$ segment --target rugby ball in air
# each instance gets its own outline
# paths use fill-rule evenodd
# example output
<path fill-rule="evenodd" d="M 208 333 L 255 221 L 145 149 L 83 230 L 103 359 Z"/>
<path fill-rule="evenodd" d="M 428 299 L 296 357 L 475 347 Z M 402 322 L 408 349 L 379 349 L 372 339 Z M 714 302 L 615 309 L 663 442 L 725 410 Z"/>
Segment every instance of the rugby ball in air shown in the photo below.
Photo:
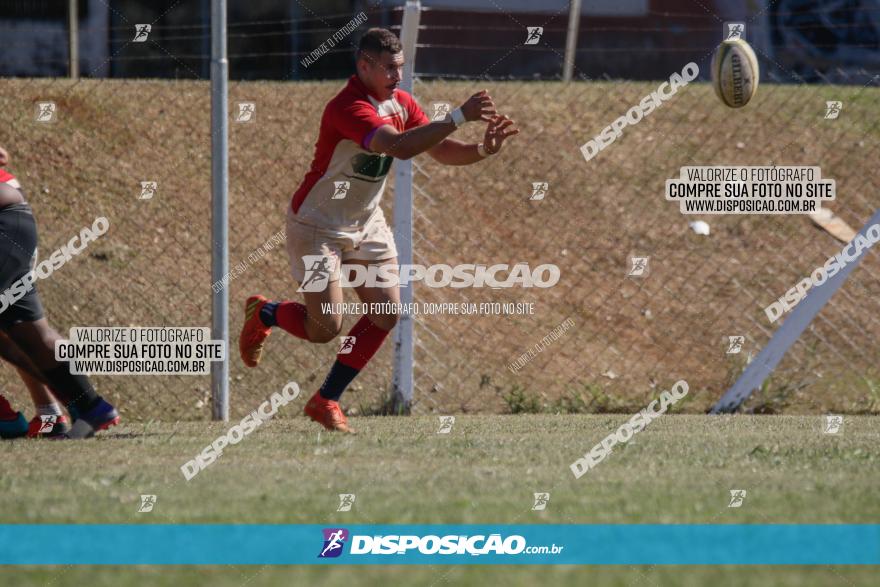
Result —
<path fill-rule="evenodd" d="M 747 42 L 741 39 L 723 41 L 717 49 L 713 57 L 711 67 L 711 77 L 715 93 L 726 106 L 733 108 L 740 108 L 746 105 L 755 94 L 759 80 L 759 66 L 754 52 Z"/>

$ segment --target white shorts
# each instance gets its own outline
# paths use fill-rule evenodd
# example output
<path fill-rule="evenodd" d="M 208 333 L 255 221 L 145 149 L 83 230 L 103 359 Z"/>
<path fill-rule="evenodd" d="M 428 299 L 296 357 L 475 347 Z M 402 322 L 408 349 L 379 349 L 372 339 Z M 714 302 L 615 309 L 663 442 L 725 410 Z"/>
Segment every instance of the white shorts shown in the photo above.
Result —
<path fill-rule="evenodd" d="M 321 257 L 330 257 L 333 261 L 330 281 L 338 281 L 340 272 L 339 264 L 351 260 L 375 262 L 397 257 L 398 253 L 394 242 L 393 235 L 385 220 L 384 214 L 379 207 L 371 218 L 362 228 L 354 230 L 340 230 L 323 228 L 299 222 L 290 207 L 288 207 L 286 227 L 286 247 L 288 254 L 293 278 L 301 284 L 306 274 L 306 262 L 313 263 L 315 259 L 305 259 L 306 256 Z"/>

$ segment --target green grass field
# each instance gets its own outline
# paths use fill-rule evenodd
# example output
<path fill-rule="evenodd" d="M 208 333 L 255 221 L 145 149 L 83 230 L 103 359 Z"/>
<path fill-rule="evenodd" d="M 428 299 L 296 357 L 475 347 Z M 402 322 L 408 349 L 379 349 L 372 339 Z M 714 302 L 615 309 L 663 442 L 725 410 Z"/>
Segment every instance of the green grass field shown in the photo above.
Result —
<path fill-rule="evenodd" d="M 876 523 L 880 518 L 878 486 L 880 423 L 876 418 L 848 416 L 840 435 L 822 434 L 822 416 L 749 416 L 717 417 L 670 415 L 660 419 L 577 481 L 567 465 L 627 419 L 625 415 L 457 416 L 451 434 L 438 434 L 438 417 L 353 418 L 361 434 L 351 437 L 325 434 L 301 417 L 268 422 L 187 483 L 178 468 L 229 427 L 221 423 L 142 424 L 120 428 L 97 439 L 78 443 L 14 441 L 0 444 L 4 466 L 0 474 L 3 523 L 304 523 L 341 524 L 409 523 Z M 364 569 L 354 567 L 309 569 L 242 567 L 195 569 L 192 568 L 37 568 L 0 571 L 1 585 L 72 585 L 94 580 L 100 585 L 199 585 L 213 585 L 484 584 L 488 579 L 526 586 L 551 577 L 554 584 L 642 585 L 804 585 L 866 585 L 876 578 L 876 570 L 851 568 L 652 568 L 468 568 L 460 567 Z M 357 494 L 352 512 L 336 512 L 339 492 Z M 153 513 L 137 513 L 141 493 L 158 495 Z M 746 489 L 747 496 L 741 508 L 728 508 L 729 489 Z M 531 511 L 534 491 L 552 494 L 546 511 Z"/>

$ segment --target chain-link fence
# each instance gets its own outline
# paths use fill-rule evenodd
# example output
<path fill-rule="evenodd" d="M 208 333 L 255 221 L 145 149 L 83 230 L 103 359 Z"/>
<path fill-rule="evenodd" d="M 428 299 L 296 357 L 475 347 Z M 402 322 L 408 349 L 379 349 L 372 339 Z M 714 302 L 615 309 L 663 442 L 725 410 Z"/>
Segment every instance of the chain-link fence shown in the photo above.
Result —
<path fill-rule="evenodd" d="M 556 263 L 563 277 L 549 290 L 416 289 L 419 301 L 533 302 L 535 316 L 494 317 L 426 316 L 419 319 L 416 398 L 431 406 L 464 410 L 497 409 L 619 410 L 639 407 L 661 387 L 683 377 L 693 386 L 688 409 L 703 410 L 716 401 L 781 323 L 770 324 L 763 310 L 844 246 L 802 216 L 683 216 L 675 203 L 664 200 L 664 184 L 687 165 L 816 165 L 837 182 L 837 200 L 828 206 L 858 229 L 876 210 L 878 177 L 868 162 L 877 155 L 876 128 L 863 124 L 877 104 L 876 91 L 859 87 L 762 86 L 754 104 L 742 113 L 724 109 L 706 85 L 689 87 L 587 164 L 578 149 L 583 142 L 651 91 L 651 84 L 577 84 L 549 89 L 532 84 L 506 84 L 496 88 L 496 98 L 523 128 L 518 145 L 476 168 L 447 170 L 427 160 L 417 175 L 416 255 L 420 263 Z M 871 252 L 799 341 L 756 400 L 765 409 L 798 411 L 876 409 L 877 257 Z M 419 98 L 426 102 L 462 95 L 463 85 L 420 83 Z M 846 119 L 824 120 L 825 99 L 841 98 L 849 109 Z M 646 277 L 631 277 L 634 257 L 648 257 Z M 695 234 L 688 222 L 705 219 L 712 230 L 708 236 Z M 534 199 L 535 183 L 547 184 L 542 199 Z M 730 336 L 744 336 L 742 348 L 730 346 Z M 568 319 L 575 326 L 559 328 Z"/>
<path fill-rule="evenodd" d="M 804 216 L 684 216 L 663 197 L 665 182 L 686 165 L 816 165 L 837 182 L 837 200 L 828 206 L 857 230 L 878 206 L 877 78 L 850 68 L 834 71 L 835 86 L 820 78 L 829 71 L 812 68 L 814 83 L 804 84 L 803 72 L 756 46 L 765 80 L 747 108 L 734 111 L 722 106 L 707 83 L 690 84 L 589 162 L 579 147 L 657 87 L 659 83 L 603 80 L 594 39 L 581 41 L 573 82 L 504 80 L 510 58 L 527 63 L 538 51 L 561 68 L 563 44 L 549 35 L 534 48 L 523 47 L 527 26 L 554 25 L 499 10 L 506 23 L 480 55 L 485 62 L 470 81 L 447 81 L 472 66 L 467 51 L 446 47 L 447 70 L 423 70 L 417 53 L 415 96 L 430 117 L 433 103 L 459 104 L 477 89 L 489 88 L 500 111 L 513 117 L 522 130 L 498 156 L 469 167 L 444 167 L 424 155 L 415 160 L 415 263 L 556 264 L 562 277 L 553 288 L 416 288 L 416 303 L 532 304 L 533 314 L 483 315 L 419 314 L 416 327 L 415 412 L 602 411 L 639 408 L 661 388 L 682 377 L 692 385 L 684 410 L 703 411 L 718 398 L 775 331 L 762 310 L 844 246 Z M 44 257 L 101 215 L 109 218 L 111 230 L 38 287 L 51 322 L 63 333 L 73 326 L 202 326 L 210 324 L 210 95 L 202 65 L 158 40 L 119 45 L 107 60 L 136 59 L 141 48 L 189 81 L 7 78 L 0 87 L 0 144 L 11 152 L 10 170 L 20 178 L 37 217 Z M 278 241 L 290 197 L 311 162 L 322 108 L 343 84 L 338 81 L 236 82 L 230 84 L 230 197 L 231 401 L 233 418 L 253 409 L 261 399 L 294 379 L 308 392 L 318 387 L 336 353 L 336 344 L 312 345 L 276 330 L 257 369 L 245 369 L 234 348 L 246 297 L 258 292 L 275 299 L 297 299 L 284 248 Z M 795 346 L 749 407 L 769 411 L 878 410 L 878 258 L 872 250 Z M 190 376 L 95 377 L 96 386 L 120 406 L 129 420 L 209 418 L 209 378 Z M 386 344 L 342 398 L 349 412 L 374 413 L 385 403 L 391 378 L 391 344 Z M 663 55 L 678 66 L 653 73 L 661 80 L 693 60 L 705 72 L 718 37 L 684 51 L 671 47 Z M 0 367 L 0 388 L 22 406 L 27 401 L 12 369 Z M 369 10 L 362 28 L 399 23 L 399 12 L 385 6 Z M 476 36 L 481 23 L 435 21 L 430 10 L 421 15 L 423 31 L 469 25 Z M 357 9 L 343 18 L 303 15 L 330 35 L 357 14 Z M 322 42 L 315 32 L 315 45 L 261 59 L 304 59 Z M 641 277 L 629 276 L 632 257 L 648 257 L 648 273 Z M 36 122 L 35 108 L 54 102 L 54 122 Z M 469 124 L 455 137 L 479 142 L 483 125 Z M 246 31 L 278 33 L 278 24 L 256 21 Z M 842 101 L 839 117 L 825 119 L 826 101 Z M 707 220 L 709 236 L 694 234 L 687 221 Z M 349 56 L 357 31 L 332 50 Z M 390 220 L 394 181 L 389 181 L 383 205 Z M 664 16 L 636 26 L 664 29 Z M 730 336 L 743 337 L 740 353 L 730 346 Z M 173 11 L 152 24 L 157 35 Z M 347 316 L 343 332 L 358 318 Z"/>
<path fill-rule="evenodd" d="M 837 200 L 827 206 L 858 230 L 878 207 L 878 176 L 869 162 L 877 155 L 877 124 L 871 113 L 878 107 L 876 67 L 811 60 L 817 54 L 858 53 L 876 45 L 876 5 L 852 6 L 831 21 L 821 15 L 821 3 L 800 2 L 765 7 L 741 19 L 757 51 L 764 82 L 752 104 L 739 112 L 722 107 L 707 84 L 691 85 L 587 162 L 578 148 L 657 88 L 657 83 L 605 82 L 604 60 L 582 57 L 613 54 L 616 46 L 596 46 L 595 35 L 580 48 L 574 75 L 587 84 L 492 83 L 493 97 L 524 131 L 503 155 L 472 167 L 449 170 L 425 158 L 416 174 L 416 258 L 420 263 L 556 263 L 563 277 L 552 290 L 416 289 L 418 301 L 534 302 L 535 316 L 494 317 L 422 316 L 417 325 L 417 397 L 424 410 L 576 411 L 637 410 L 662 387 L 684 377 L 693 387 L 685 409 L 703 411 L 713 404 L 765 345 L 782 320 L 771 324 L 764 309 L 845 246 L 803 216 L 685 216 L 664 197 L 665 180 L 678 177 L 682 166 L 732 165 L 820 166 L 824 177 L 836 179 Z M 746 407 L 763 412 L 874 411 L 880 408 L 877 332 L 877 255 L 870 253 Z M 728 19 L 707 9 L 702 13 L 654 14 L 650 26 L 590 25 L 593 33 L 654 35 L 668 29 L 671 20 L 690 19 L 689 42 L 636 48 L 656 77 L 667 77 L 694 60 L 705 73 Z M 558 14 L 537 22 L 508 14 L 506 24 L 485 33 L 538 41 L 529 46 L 498 47 L 474 60 L 486 69 L 470 72 L 476 79 L 490 79 L 503 61 L 537 53 L 558 72 L 563 61 Z M 427 82 L 415 86 L 422 106 L 460 101 L 475 84 Z M 421 43 L 420 47 L 445 50 L 443 62 L 454 63 L 479 49 L 464 41 L 439 46 Z M 482 24 L 457 24 L 455 40 L 479 37 Z M 455 78 L 457 70 L 436 70 L 437 58 L 423 78 Z M 698 235 L 689 223 L 701 219 L 709 223 L 710 235 Z M 644 276 L 632 276 L 634 258 L 647 258 Z M 433 32 L 435 21 L 427 11 L 420 29 Z M 842 116 L 829 102 L 844 104 Z"/>

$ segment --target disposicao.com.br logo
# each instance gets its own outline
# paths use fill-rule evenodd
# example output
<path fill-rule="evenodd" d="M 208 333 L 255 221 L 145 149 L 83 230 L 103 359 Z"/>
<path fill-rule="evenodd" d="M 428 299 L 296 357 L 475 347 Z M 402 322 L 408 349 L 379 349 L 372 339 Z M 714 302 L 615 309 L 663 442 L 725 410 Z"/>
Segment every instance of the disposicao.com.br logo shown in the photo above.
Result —
<path fill-rule="evenodd" d="M 558 265 L 545 263 L 532 268 L 527 263 L 507 264 L 462 264 L 458 265 L 438 264 L 427 266 L 416 264 L 393 265 L 389 264 L 364 266 L 356 264 L 340 264 L 337 257 L 330 255 L 303 255 L 304 276 L 297 292 L 323 292 L 331 281 L 339 280 L 342 287 L 380 287 L 407 286 L 413 282 L 421 282 L 432 288 L 477 288 L 488 287 L 494 289 L 512 288 L 517 286 L 527 288 L 547 288 L 555 286 L 559 281 L 561 273 Z"/>
<path fill-rule="evenodd" d="M 322 530 L 324 539 L 322 549 L 317 558 L 334 558 L 338 557 L 342 554 L 344 545 L 349 536 L 348 530 L 343 528 L 327 528 Z"/>
<path fill-rule="evenodd" d="M 523 536 L 514 534 L 503 537 L 496 533 L 485 535 L 385 535 L 349 535 L 349 530 L 342 528 L 327 528 L 322 530 L 323 536 L 323 545 L 318 558 L 335 558 L 342 554 L 346 542 L 350 542 L 349 555 L 464 555 L 479 556 L 484 555 L 561 554 L 565 546 L 555 545 L 529 546 Z"/>

